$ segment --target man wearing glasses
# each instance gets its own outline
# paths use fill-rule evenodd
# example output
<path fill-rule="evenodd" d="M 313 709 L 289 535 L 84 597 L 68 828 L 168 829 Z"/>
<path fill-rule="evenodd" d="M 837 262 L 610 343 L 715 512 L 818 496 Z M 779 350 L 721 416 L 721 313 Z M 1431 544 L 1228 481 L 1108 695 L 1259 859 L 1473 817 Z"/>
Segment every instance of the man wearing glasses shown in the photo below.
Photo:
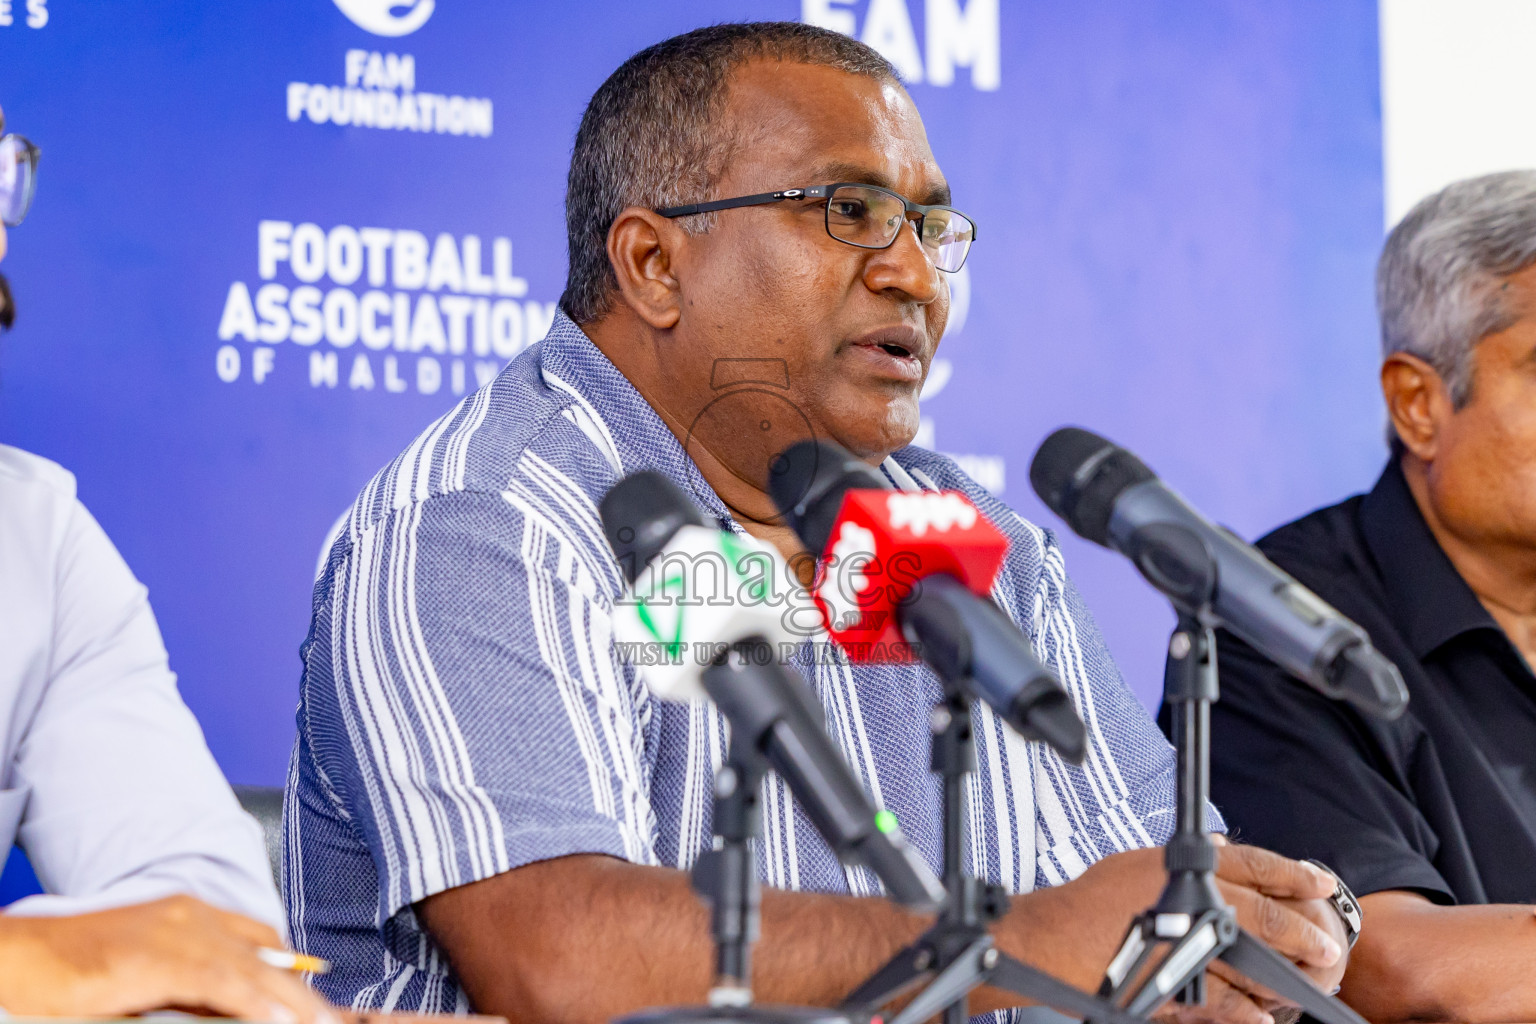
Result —
<path fill-rule="evenodd" d="M 918 426 L 918 395 L 949 313 L 947 274 L 962 267 L 977 229 L 950 201 L 915 108 L 888 63 L 863 44 L 807 25 L 722 25 L 670 39 L 631 58 L 593 96 L 576 136 L 566 204 L 570 265 L 560 313 L 545 340 L 430 428 L 363 490 L 316 583 L 287 808 L 286 894 L 295 942 L 335 965 L 317 984 L 335 1001 L 364 1007 L 500 1013 L 518 1021 L 595 1022 L 646 1006 L 702 1002 L 711 983 L 707 916 L 684 873 L 710 841 L 709 796 L 726 737 L 713 708 L 655 701 L 612 644 L 612 611 L 622 585 L 596 506 L 618 478 L 644 468 L 666 473 L 720 523 L 805 556 L 765 492 L 773 456 L 806 435 L 832 439 L 883 471 L 897 488 L 965 490 L 1012 539 L 997 598 L 1062 675 L 1091 729 L 1089 760 L 1078 770 L 1008 734 L 989 712 L 978 709 L 979 785 L 971 791 L 972 866 L 1021 896 L 995 930 L 1001 947 L 1084 988 L 1094 988 L 1131 918 L 1157 895 L 1172 815 L 1174 764 L 1168 747 L 1124 685 L 1063 570 L 1054 541 L 987 494 L 946 458 L 908 446 Z M 775 776 L 768 779 L 758 864 L 766 889 L 754 984 L 762 1001 L 833 1005 L 925 925 L 882 899 L 867 871 L 842 868 Z M 940 689 L 924 668 L 803 659 L 836 741 L 874 796 L 936 867 L 940 849 L 938 787 L 929 770 L 929 711 Z M 1332 989 L 1343 972 L 1342 925 L 1327 904 L 1332 878 L 1262 851 L 1227 847 L 1219 874 L 1242 919 Z M 1183 1019 L 1268 1024 L 1270 1001 L 1232 976 Z M 1008 1006 L 1006 994 L 980 992 L 976 1012 Z"/>
<path fill-rule="evenodd" d="M 163 1008 L 201 1010 L 246 1018 L 319 1024 L 336 1019 L 296 978 L 262 961 L 279 947 L 279 912 L 257 825 L 241 811 L 179 695 L 145 592 L 74 492 L 74 477 L 52 462 L 0 444 L 0 851 L 22 844 L 48 892 L 13 904 L 0 919 L 0 1005 L 9 1015 L 118 1016 Z M 29 210 L 36 180 L 39 150 L 20 135 L 6 135 L 0 114 L 0 261 L 7 254 L 7 227 L 19 226 Z M 0 332 L 16 319 L 8 282 L 0 275 Z"/>

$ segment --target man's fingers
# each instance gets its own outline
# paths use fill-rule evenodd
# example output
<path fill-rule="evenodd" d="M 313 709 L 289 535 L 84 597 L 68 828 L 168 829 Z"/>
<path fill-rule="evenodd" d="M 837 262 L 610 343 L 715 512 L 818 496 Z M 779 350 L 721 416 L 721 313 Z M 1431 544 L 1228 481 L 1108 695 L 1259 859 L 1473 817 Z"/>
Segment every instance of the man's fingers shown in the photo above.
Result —
<path fill-rule="evenodd" d="M 242 961 L 233 963 L 222 957 L 202 965 L 189 976 L 181 979 L 176 987 L 182 993 L 175 1003 L 200 1007 L 234 1018 L 283 1024 L 335 1024 L 335 1016 L 327 1006 L 296 977 L 267 966 L 257 961 L 247 964 Z"/>
<path fill-rule="evenodd" d="M 1212 1009 L 1214 1018 L 1226 1024 L 1274 1024 L 1272 1017 L 1248 995 L 1219 978 L 1209 977 L 1207 984 L 1207 1004 Z"/>
<path fill-rule="evenodd" d="M 337 1024 L 337 1017 L 326 1003 L 295 975 L 269 968 L 263 967 L 262 971 L 264 991 L 274 1005 L 287 1011 L 300 1024 Z"/>
<path fill-rule="evenodd" d="M 165 994 L 161 998 L 174 1005 L 199 1007 L 232 1017 L 285 1024 L 336 1024 L 333 1012 L 297 975 L 268 966 L 256 955 L 259 947 L 280 948 L 281 940 L 272 929 L 249 918 L 195 901 L 183 901 L 164 908 L 179 928 L 162 936 L 168 943 L 152 957 L 150 974 L 161 973 L 164 979 L 156 986 Z"/>
<path fill-rule="evenodd" d="M 1258 984 L 1223 962 L 1218 960 L 1209 965 L 1208 970 L 1219 977 L 1225 983 L 1248 996 L 1253 1002 L 1272 1014 L 1279 1008 L 1290 1005 L 1266 987 Z"/>
<path fill-rule="evenodd" d="M 230 1015 L 282 1024 L 334 1024 L 334 1017 L 329 1008 L 297 975 L 271 967 L 260 961 L 253 952 L 217 965 L 208 981 L 221 998 L 241 1003 L 241 1012 Z M 228 1013 L 223 1006 L 212 1007 Z"/>
<path fill-rule="evenodd" d="M 1217 875 L 1224 880 L 1253 889 L 1270 896 L 1299 899 L 1326 899 L 1335 890 L 1335 881 L 1331 875 L 1310 864 L 1290 859 L 1257 847 L 1229 844 L 1220 848 Z"/>
<path fill-rule="evenodd" d="M 1327 968 L 1337 964 L 1343 955 L 1343 948 L 1321 928 L 1284 904 L 1248 889 L 1229 884 L 1221 884 L 1222 895 L 1237 911 L 1239 924 L 1283 956 L 1306 966 Z"/>
<path fill-rule="evenodd" d="M 266 998 L 252 976 L 218 953 L 206 953 L 198 957 L 186 956 L 179 960 L 160 961 L 148 970 L 140 972 L 140 980 L 148 982 L 150 995 L 146 1005 L 134 1009 L 149 1010 L 171 1008 L 208 1012 L 240 1019 L 265 1021 L 273 1019 L 270 1010 L 271 999 Z"/>
<path fill-rule="evenodd" d="M 1219 977 L 1207 975 L 1207 998 L 1204 1006 L 1183 1007 L 1170 1003 L 1157 1015 L 1159 1020 L 1172 1020 L 1180 1024 L 1274 1024 L 1273 1017 L 1251 998 Z"/>

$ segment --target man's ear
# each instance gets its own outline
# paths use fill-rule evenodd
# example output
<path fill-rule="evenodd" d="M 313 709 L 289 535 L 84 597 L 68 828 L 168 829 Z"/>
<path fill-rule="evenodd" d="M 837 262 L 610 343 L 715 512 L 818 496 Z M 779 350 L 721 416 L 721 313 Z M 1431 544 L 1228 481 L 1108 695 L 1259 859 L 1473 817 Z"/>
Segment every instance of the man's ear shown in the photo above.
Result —
<path fill-rule="evenodd" d="M 1437 452 L 1439 434 L 1443 425 L 1455 411 L 1454 404 L 1442 377 L 1428 362 L 1412 354 L 1399 352 L 1388 356 L 1381 367 L 1380 376 L 1382 390 L 1388 412 L 1397 435 L 1406 449 L 1423 462 L 1432 462 Z"/>
<path fill-rule="evenodd" d="M 623 300 L 651 327 L 658 330 L 670 329 L 676 325 L 682 313 L 679 284 L 674 274 L 675 261 L 688 236 L 676 222 L 645 208 L 631 207 L 622 211 L 614 220 L 607 235 L 607 251 Z"/>

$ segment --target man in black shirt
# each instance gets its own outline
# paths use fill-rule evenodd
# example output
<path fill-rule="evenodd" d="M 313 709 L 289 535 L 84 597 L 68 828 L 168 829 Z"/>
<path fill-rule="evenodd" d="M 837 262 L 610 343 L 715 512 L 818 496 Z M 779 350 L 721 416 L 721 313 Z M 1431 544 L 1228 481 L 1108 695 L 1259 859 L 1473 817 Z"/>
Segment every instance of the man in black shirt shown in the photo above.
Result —
<path fill-rule="evenodd" d="M 1265 554 L 1369 632 L 1375 646 L 1399 665 L 1411 695 L 1409 710 L 1397 722 L 1379 722 L 1317 694 L 1229 635 L 1220 635 L 1221 700 L 1213 710 L 1213 796 L 1237 838 L 1298 858 L 1314 857 L 1334 868 L 1362 900 L 1364 928 L 1344 982 L 1343 997 L 1371 1020 L 1536 1021 L 1536 843 L 1536 537 L 1536 172 L 1509 172 L 1457 183 L 1420 203 L 1389 236 L 1378 268 L 1377 289 L 1384 353 L 1381 383 L 1391 421 L 1392 458 L 1372 491 L 1284 526 L 1258 543 Z"/>

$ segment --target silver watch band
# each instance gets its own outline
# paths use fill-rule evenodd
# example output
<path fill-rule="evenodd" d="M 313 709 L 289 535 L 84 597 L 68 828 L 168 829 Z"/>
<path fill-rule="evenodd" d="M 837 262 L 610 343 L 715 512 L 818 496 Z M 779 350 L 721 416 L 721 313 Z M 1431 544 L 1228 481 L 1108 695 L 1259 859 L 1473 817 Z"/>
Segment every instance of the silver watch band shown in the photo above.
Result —
<path fill-rule="evenodd" d="M 1325 864 L 1318 860 L 1309 858 L 1307 862 L 1325 871 L 1335 879 L 1335 889 L 1329 900 L 1345 923 L 1349 947 L 1353 948 L 1361 933 L 1363 925 L 1363 911 L 1358 900 L 1339 875 Z"/>

